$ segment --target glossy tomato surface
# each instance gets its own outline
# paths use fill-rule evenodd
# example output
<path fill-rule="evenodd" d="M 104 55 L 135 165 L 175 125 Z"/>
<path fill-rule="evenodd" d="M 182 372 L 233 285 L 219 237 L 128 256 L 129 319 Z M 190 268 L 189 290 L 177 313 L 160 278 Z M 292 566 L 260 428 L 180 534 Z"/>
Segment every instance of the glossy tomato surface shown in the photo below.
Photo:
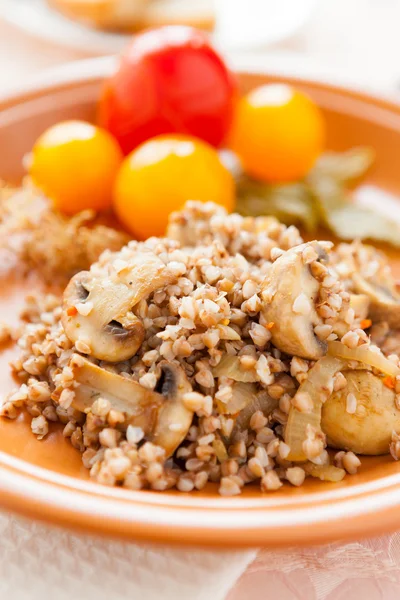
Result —
<path fill-rule="evenodd" d="M 193 28 L 181 26 L 169 26 L 145 32 L 135 38 L 122 57 L 116 73 L 105 84 L 99 106 L 99 123 L 111 132 L 119 142 L 124 152 L 128 153 L 139 144 L 156 135 L 168 133 L 181 133 L 196 136 L 217 147 L 223 142 L 231 123 L 236 95 L 236 81 L 222 59 L 211 46 L 205 34 Z"/>
<path fill-rule="evenodd" d="M 216 150 L 205 142 L 193 137 L 175 134 L 158 136 L 144 143 L 132 152 L 123 162 L 116 181 L 114 197 L 114 208 L 117 215 L 127 230 L 140 240 L 154 235 L 161 236 L 165 234 L 170 213 L 181 209 L 189 199 L 204 202 L 212 201 L 225 207 L 228 212 L 233 212 L 235 201 L 235 183 L 232 175 L 222 164 Z"/>
<path fill-rule="evenodd" d="M 31 177 L 36 186 L 42 190 L 54 203 L 55 207 L 62 212 L 72 215 L 86 209 L 93 209 L 97 211 L 107 210 L 111 205 L 114 184 L 123 156 L 118 144 L 108 132 L 85 121 L 67 120 L 54 125 L 45 131 L 37 140 L 32 150 L 29 171 Z"/>
<path fill-rule="evenodd" d="M 240 158 L 245 171 L 254 178 L 269 182 L 284 182 L 295 181 L 304 177 L 311 168 L 323 150 L 325 137 L 325 122 L 319 107 L 305 94 L 286 84 L 276 83 L 261 86 L 254 89 L 238 101 L 232 126 L 230 131 L 228 145 Z"/>

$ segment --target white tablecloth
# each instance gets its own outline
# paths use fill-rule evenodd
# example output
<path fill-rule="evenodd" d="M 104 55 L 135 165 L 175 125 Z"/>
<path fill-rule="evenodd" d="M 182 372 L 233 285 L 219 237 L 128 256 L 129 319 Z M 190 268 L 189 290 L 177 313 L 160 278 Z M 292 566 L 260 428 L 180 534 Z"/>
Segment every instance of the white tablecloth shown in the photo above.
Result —
<path fill-rule="evenodd" d="M 56 600 L 127 600 L 178 600 L 223 600 L 234 583 L 255 556 L 255 551 L 222 553 L 180 550 L 123 543 L 106 539 L 76 534 L 11 515 L 0 514 L 0 598 L 10 600 L 36 600 L 40 598 L 50 598 Z"/>

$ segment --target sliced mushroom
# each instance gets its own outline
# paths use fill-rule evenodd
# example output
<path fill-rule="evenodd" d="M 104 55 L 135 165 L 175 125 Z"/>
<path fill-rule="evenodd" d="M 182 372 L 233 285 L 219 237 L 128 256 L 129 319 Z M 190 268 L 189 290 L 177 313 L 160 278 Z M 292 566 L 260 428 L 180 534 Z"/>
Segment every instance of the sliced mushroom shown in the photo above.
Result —
<path fill-rule="evenodd" d="M 321 245 L 315 241 L 292 248 L 286 252 L 274 262 L 263 284 L 262 297 L 264 301 L 263 314 L 266 320 L 273 323 L 271 330 L 272 342 L 277 348 L 289 354 L 315 360 L 326 354 L 327 346 L 325 342 L 320 340 L 314 333 L 314 327 L 322 322 L 315 308 L 315 302 L 319 289 L 319 282 L 313 277 L 309 265 L 304 263 L 302 259 L 302 253 L 306 247 L 312 247 L 316 252 L 319 260 L 326 260 L 327 256 Z M 293 303 L 301 295 L 308 304 L 307 312 L 300 314 L 293 310 Z"/>
<path fill-rule="evenodd" d="M 400 357 L 400 330 L 389 330 L 385 336 L 378 342 L 374 340 L 372 341 L 379 346 L 382 352 L 387 356 L 392 354 L 396 354 Z M 377 330 L 378 325 L 373 329 Z M 373 339 L 372 335 L 370 339 Z M 371 331 L 374 333 L 374 330 Z"/>
<path fill-rule="evenodd" d="M 152 433 L 149 438 L 152 442 L 164 448 L 167 456 L 171 456 L 176 449 L 186 437 L 193 420 L 193 412 L 187 409 L 183 401 L 183 397 L 185 393 L 190 392 L 192 388 L 182 368 L 175 364 L 164 361 L 160 363 L 162 375 L 157 389 L 166 400 L 160 408 L 158 414 L 157 421 Z"/>
<path fill-rule="evenodd" d="M 83 412 L 91 408 L 94 402 L 101 397 L 107 399 L 111 404 L 112 408 L 125 414 L 128 418 L 128 423 L 142 428 L 147 439 L 164 448 L 166 452 L 166 457 L 170 456 L 185 438 L 192 423 L 193 413 L 184 406 L 183 399 L 183 394 L 192 390 L 184 372 L 180 366 L 164 361 L 160 364 L 162 374 L 157 391 L 150 390 L 131 380 L 101 368 L 80 355 L 74 354 L 70 362 L 74 378 L 79 384 L 75 390 L 75 397 L 71 406 Z"/>
<path fill-rule="evenodd" d="M 393 390 L 385 386 L 382 379 L 365 370 L 342 371 L 347 381 L 347 386 L 331 395 L 323 406 L 322 411 L 322 430 L 327 436 L 328 444 L 335 448 L 352 451 L 359 454 L 374 455 L 388 454 L 391 440 L 392 432 L 400 430 L 400 412 L 395 404 L 395 394 Z M 357 402 L 355 412 L 350 414 L 347 410 L 349 394 L 354 394 Z"/>
<path fill-rule="evenodd" d="M 365 294 L 350 294 L 350 306 L 354 311 L 356 318 L 362 320 L 367 318 L 368 316 L 370 301 L 369 297 Z"/>
<path fill-rule="evenodd" d="M 64 293 L 62 323 L 66 334 L 73 343 L 80 341 L 86 344 L 95 358 L 112 362 L 118 362 L 131 358 L 137 351 L 143 342 L 145 331 L 142 322 L 130 311 L 136 304 L 155 290 L 164 287 L 177 278 L 160 259 L 150 251 L 143 251 L 137 253 L 124 270 L 111 276 L 102 278 L 94 276 L 91 272 L 80 272 L 72 278 Z M 86 315 L 76 311 L 76 305 L 85 305 L 89 307 Z"/>
<path fill-rule="evenodd" d="M 365 294 L 370 299 L 369 315 L 373 321 L 384 321 L 388 322 L 389 326 L 396 329 L 400 328 L 400 296 L 396 290 L 394 285 L 374 282 L 366 279 L 356 272 L 353 276 L 353 285 L 356 292 L 360 294 Z"/>
<path fill-rule="evenodd" d="M 113 409 L 123 413 L 129 418 L 130 423 L 140 426 L 147 435 L 152 431 L 156 423 L 158 411 L 164 402 L 163 396 L 142 386 L 136 382 L 109 371 L 96 365 L 80 355 L 74 354 L 71 359 L 70 364 L 74 378 L 79 384 L 74 391 L 75 395 L 72 405 L 75 409 L 84 412 L 91 408 L 94 402 L 100 397 L 109 400 Z"/>

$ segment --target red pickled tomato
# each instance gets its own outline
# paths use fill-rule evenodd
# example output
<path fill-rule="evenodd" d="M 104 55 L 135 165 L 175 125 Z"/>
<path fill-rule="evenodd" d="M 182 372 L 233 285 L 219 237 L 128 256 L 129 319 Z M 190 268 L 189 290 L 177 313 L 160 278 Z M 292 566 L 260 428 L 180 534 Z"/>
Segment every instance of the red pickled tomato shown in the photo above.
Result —
<path fill-rule="evenodd" d="M 99 123 L 116 137 L 124 153 L 128 153 L 142 142 L 159 134 L 172 133 L 181 133 L 199 137 L 214 146 L 219 146 L 223 141 L 231 124 L 236 94 L 236 81 L 222 59 L 209 43 L 206 34 L 191 27 L 179 26 L 168 26 L 145 32 L 136 36 L 122 57 L 116 73 L 106 81 L 100 101 L 99 110 Z"/>

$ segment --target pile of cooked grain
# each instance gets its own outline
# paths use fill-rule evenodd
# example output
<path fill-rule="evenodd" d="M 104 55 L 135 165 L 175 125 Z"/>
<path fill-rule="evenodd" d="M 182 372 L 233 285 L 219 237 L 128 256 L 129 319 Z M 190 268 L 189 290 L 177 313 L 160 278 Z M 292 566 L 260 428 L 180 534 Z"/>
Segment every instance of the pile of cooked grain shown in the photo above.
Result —
<path fill-rule="evenodd" d="M 4 402 L 1 415 L 14 419 L 23 407 L 32 415 L 32 431 L 40 440 L 48 434 L 50 422 L 62 421 L 65 435 L 82 454 L 83 463 L 97 482 L 137 489 L 165 490 L 174 487 L 183 492 L 202 489 L 208 481 L 218 482 L 220 495 L 238 495 L 245 484 L 258 481 L 263 491 L 278 490 L 285 480 L 298 487 L 308 475 L 338 481 L 347 473 L 355 473 L 361 462 L 353 452 L 339 451 L 333 458 L 327 453 L 325 435 L 317 427 L 307 426 L 303 461 L 291 460 L 291 450 L 284 433 L 291 409 L 306 414 L 313 410 L 311 397 L 299 388 L 333 341 L 350 350 L 368 346 L 376 355 L 380 352 L 363 329 L 369 329 L 368 297 L 362 293 L 353 304 L 354 274 L 361 272 L 368 281 L 391 276 L 380 252 L 358 243 L 340 245 L 335 251 L 331 242 L 303 242 L 298 230 L 268 217 L 244 218 L 211 204 L 189 202 L 181 212 L 172 214 L 167 238 L 130 243 L 117 252 L 105 251 L 88 272 L 78 273 L 65 290 L 63 306 L 58 296 L 30 297 L 23 317 L 27 322 L 18 343 L 22 354 L 11 366 L 22 384 Z M 321 393 L 325 398 L 346 388 L 347 378 L 339 371 L 330 377 Z M 375 324 L 377 338 L 387 340 L 389 327 Z M 391 449 L 397 459 L 400 443 L 394 435 Z M 393 377 L 391 394 L 400 391 L 400 380 Z M 348 393 L 348 413 L 355 412 L 354 399 Z M 397 370 L 398 355 L 388 357 Z M 345 368 L 360 368 L 352 361 Z M 379 373 L 370 366 L 363 365 L 371 373 Z"/>
<path fill-rule="evenodd" d="M 105 249 L 118 250 L 130 239 L 126 234 L 98 222 L 96 212 L 87 209 L 69 218 L 54 210 L 50 200 L 40 195 L 38 191 L 31 188 L 28 181 L 20 190 L 2 186 L 0 180 L 0 248 L 11 252 L 18 258 L 20 266 L 28 272 L 35 269 L 47 283 L 60 283 L 78 271 L 89 267 Z"/>

